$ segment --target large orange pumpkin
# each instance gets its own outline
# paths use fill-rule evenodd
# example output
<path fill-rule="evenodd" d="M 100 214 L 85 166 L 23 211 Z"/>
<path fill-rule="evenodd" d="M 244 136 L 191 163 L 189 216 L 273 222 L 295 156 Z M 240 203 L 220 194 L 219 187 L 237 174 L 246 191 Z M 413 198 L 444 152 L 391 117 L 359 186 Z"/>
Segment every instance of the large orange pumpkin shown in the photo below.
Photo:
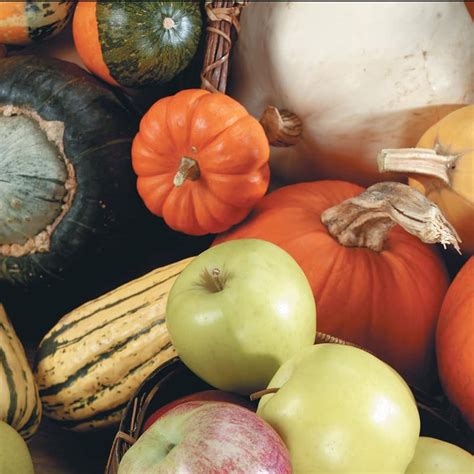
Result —
<path fill-rule="evenodd" d="M 153 213 L 164 218 L 165 222 L 173 229 L 189 234 L 198 235 L 221 232 L 244 219 L 256 203 L 266 192 L 269 182 L 269 145 L 262 127 L 237 101 L 221 93 L 211 93 L 204 90 L 195 89 L 182 91 L 173 96 L 164 98 L 155 103 L 142 119 L 139 132 L 134 139 L 132 150 L 133 167 L 138 177 L 137 185 L 139 193 L 148 209 Z"/>
<path fill-rule="evenodd" d="M 421 386 L 434 374 L 434 340 L 437 318 L 448 284 L 448 278 L 442 261 L 435 249 L 421 241 L 398 226 L 391 228 L 385 210 L 401 216 L 401 223 L 408 214 L 416 215 L 418 205 L 432 207 L 423 195 L 405 185 L 397 183 L 381 183 L 370 188 L 373 198 L 361 198 L 343 209 L 332 208 L 361 193 L 364 189 L 353 184 L 339 181 L 319 181 L 288 186 L 275 190 L 260 201 L 250 217 L 241 225 L 216 239 L 215 243 L 241 238 L 260 238 L 277 244 L 293 256 L 303 269 L 311 284 L 318 308 L 318 330 L 365 347 L 393 366 L 413 384 Z M 381 207 L 385 190 L 393 186 L 418 199 L 412 208 L 404 208 L 403 202 L 390 199 Z M 329 223 L 331 231 L 340 241 L 333 237 L 321 220 L 323 215 Z M 434 218 L 434 214 L 426 217 L 426 226 Z M 334 219 L 339 214 L 340 222 Z"/>
<path fill-rule="evenodd" d="M 474 430 L 474 257 L 471 257 L 464 265 L 450 286 L 443 303 L 440 314 L 436 336 L 436 348 L 439 373 L 443 387 L 448 397 L 460 410 L 470 425 Z"/>

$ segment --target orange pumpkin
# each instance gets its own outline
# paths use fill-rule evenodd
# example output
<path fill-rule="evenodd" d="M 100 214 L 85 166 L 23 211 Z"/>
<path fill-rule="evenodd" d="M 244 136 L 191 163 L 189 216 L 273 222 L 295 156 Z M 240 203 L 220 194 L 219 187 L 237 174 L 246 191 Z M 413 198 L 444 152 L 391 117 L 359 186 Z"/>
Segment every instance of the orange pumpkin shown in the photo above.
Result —
<path fill-rule="evenodd" d="M 384 187 L 394 186 L 422 200 L 424 206 L 432 206 L 421 194 L 400 183 L 382 183 L 366 190 L 373 193 L 373 199 L 361 198 L 343 209 L 332 208 L 365 191 L 361 187 L 342 181 L 319 181 L 288 186 L 278 189 L 264 197 L 244 223 L 216 239 L 215 243 L 242 238 L 257 238 L 270 241 L 280 246 L 296 259 L 310 281 L 317 305 L 318 330 L 365 347 L 390 364 L 412 383 L 421 386 L 435 374 L 434 340 L 437 317 L 449 282 L 444 265 L 436 250 L 398 226 L 391 228 L 378 203 L 378 194 L 382 196 Z M 394 200 L 387 203 L 386 208 L 404 208 Z M 321 222 L 322 217 L 328 221 L 331 231 Z M 409 214 L 416 211 L 416 207 L 405 211 Z M 428 227 L 432 216 L 426 218 Z M 343 217 L 338 223 L 336 216 Z"/>
<path fill-rule="evenodd" d="M 133 167 L 138 177 L 137 185 L 138 191 L 148 209 L 153 213 L 162 217 L 171 228 L 188 234 L 197 235 L 221 232 L 244 219 L 253 207 L 265 194 L 269 183 L 269 145 L 262 127 L 237 101 L 223 94 L 196 89 L 182 91 L 173 96 L 162 99 L 155 103 L 142 119 L 139 132 L 134 139 L 132 150 Z"/>
<path fill-rule="evenodd" d="M 439 374 L 444 390 L 449 398 L 460 410 L 468 422 L 472 429 L 474 429 L 474 257 L 471 257 L 464 265 L 455 278 L 448 290 L 441 309 L 436 336 L 436 348 Z"/>

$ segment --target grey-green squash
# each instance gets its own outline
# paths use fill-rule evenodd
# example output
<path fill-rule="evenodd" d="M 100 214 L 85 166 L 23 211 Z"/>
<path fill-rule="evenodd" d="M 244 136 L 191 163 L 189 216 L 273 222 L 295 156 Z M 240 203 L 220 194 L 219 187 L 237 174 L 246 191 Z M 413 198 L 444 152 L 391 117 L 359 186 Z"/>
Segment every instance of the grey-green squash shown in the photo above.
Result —
<path fill-rule="evenodd" d="M 37 386 L 23 347 L 17 336 L 2 304 L 0 304 L 0 419 L 13 427 L 25 439 L 29 439 L 37 430 L 41 420 L 42 410 Z"/>
<path fill-rule="evenodd" d="M 127 403 L 139 386 L 153 370 L 176 355 L 165 324 L 165 311 L 168 294 L 176 278 L 191 259 L 185 259 L 153 271 L 77 308 L 62 318 L 43 339 L 38 348 L 35 374 L 45 415 L 59 423 L 62 427 L 76 431 L 86 431 L 109 426 L 118 422 Z"/>
<path fill-rule="evenodd" d="M 53 281 L 64 280 L 86 260 L 89 265 L 88 278 L 99 265 L 98 258 L 113 247 L 112 242 L 118 239 L 136 220 L 137 209 L 141 206 L 135 187 L 130 155 L 131 143 L 136 131 L 137 121 L 135 116 L 117 95 L 82 69 L 71 63 L 55 59 L 30 56 L 20 56 L 0 59 L 0 280 L 27 286 L 40 281 Z M 86 284 L 88 279 L 82 278 L 82 285 Z"/>

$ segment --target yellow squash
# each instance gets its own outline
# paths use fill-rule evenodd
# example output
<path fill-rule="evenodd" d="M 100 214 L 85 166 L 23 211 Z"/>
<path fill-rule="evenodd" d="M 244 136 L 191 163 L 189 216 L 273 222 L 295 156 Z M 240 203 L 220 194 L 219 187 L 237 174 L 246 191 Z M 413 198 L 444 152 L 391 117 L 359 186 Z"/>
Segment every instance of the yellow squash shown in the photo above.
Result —
<path fill-rule="evenodd" d="M 127 403 L 139 386 L 153 370 L 176 355 L 166 328 L 165 313 L 168 294 L 175 280 L 191 259 L 186 259 L 158 269 L 81 306 L 62 318 L 41 341 L 37 355 L 36 377 L 45 414 L 65 428 L 77 431 L 85 431 L 108 426 L 118 422 Z"/>
<path fill-rule="evenodd" d="M 409 184 L 422 193 L 439 206 L 447 220 L 453 225 L 462 240 L 461 250 L 470 254 L 474 253 L 474 104 L 457 109 L 443 118 L 425 132 L 419 141 L 416 148 L 410 149 L 393 149 L 383 150 L 379 156 L 379 167 L 381 171 L 393 171 L 409 175 Z"/>

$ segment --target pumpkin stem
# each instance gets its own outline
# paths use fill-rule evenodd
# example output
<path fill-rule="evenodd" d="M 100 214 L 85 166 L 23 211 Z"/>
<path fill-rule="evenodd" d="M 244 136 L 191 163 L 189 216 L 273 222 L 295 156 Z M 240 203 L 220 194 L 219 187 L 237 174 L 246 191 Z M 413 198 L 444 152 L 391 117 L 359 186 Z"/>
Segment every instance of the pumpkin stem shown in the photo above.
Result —
<path fill-rule="evenodd" d="M 279 388 L 275 388 L 268 388 L 264 390 L 258 391 L 251 394 L 250 395 L 249 397 L 251 401 L 254 401 L 259 399 L 268 394 L 270 394 L 277 393 L 279 390 Z"/>
<path fill-rule="evenodd" d="M 187 178 L 192 181 L 197 180 L 200 176 L 200 171 L 199 166 L 197 161 L 191 158 L 187 157 L 182 157 L 181 159 L 180 166 L 173 180 L 173 184 L 178 187 L 182 186 Z"/>
<path fill-rule="evenodd" d="M 295 114 L 286 110 L 279 110 L 273 106 L 268 106 L 260 118 L 260 123 L 264 129 L 270 145 L 277 147 L 287 147 L 295 145 L 299 140 L 302 134 L 302 120 Z"/>
<path fill-rule="evenodd" d="M 459 245 L 460 239 L 455 229 L 445 218 L 438 207 L 419 192 L 406 184 L 391 182 L 384 182 L 373 185 L 359 195 L 329 209 L 323 212 L 321 216 L 322 223 L 327 227 L 330 234 L 341 244 L 348 247 L 365 247 L 377 252 L 382 251 L 390 229 L 397 224 L 426 243 L 440 243 L 445 247 L 451 244 L 460 253 Z"/>
<path fill-rule="evenodd" d="M 451 182 L 449 173 L 455 166 L 456 160 L 460 157 L 453 155 L 440 154 L 438 149 L 410 148 L 405 149 L 383 149 L 379 154 L 377 158 L 379 170 L 381 172 L 394 172 L 406 174 L 421 174 L 437 178 L 441 180 L 450 187 Z"/>

